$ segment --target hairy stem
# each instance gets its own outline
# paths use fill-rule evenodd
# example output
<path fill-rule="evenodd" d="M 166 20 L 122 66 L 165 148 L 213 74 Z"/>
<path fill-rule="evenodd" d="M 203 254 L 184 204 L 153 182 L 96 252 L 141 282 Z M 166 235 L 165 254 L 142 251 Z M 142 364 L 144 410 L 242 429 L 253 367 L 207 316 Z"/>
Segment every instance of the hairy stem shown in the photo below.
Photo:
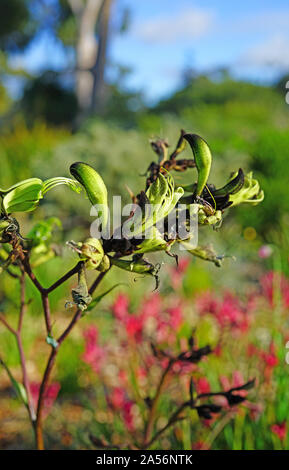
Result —
<path fill-rule="evenodd" d="M 51 373 L 55 363 L 59 348 L 83 314 L 83 312 L 79 309 L 77 309 L 74 316 L 70 322 L 67 327 L 57 340 L 57 346 L 53 348 L 50 354 L 43 377 L 40 388 L 39 393 L 36 424 L 35 428 L 36 432 L 36 444 L 38 450 L 43 450 L 44 448 L 43 429 L 42 422 L 44 402 L 45 395 L 48 383 L 50 379 Z M 89 294 L 92 295 L 102 280 L 106 273 L 105 272 L 98 275 L 98 276 L 91 286 L 89 290 Z"/>

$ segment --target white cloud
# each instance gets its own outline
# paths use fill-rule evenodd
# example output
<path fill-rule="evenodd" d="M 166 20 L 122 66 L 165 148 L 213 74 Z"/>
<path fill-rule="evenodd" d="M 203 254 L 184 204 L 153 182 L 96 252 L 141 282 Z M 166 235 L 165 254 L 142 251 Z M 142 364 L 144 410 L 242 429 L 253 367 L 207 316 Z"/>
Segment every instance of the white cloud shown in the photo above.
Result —
<path fill-rule="evenodd" d="M 242 18 L 229 24 L 230 31 L 240 32 L 245 33 L 255 33 L 260 32 L 273 33 L 278 31 L 278 33 L 285 33 L 288 31 L 289 19 L 289 10 L 287 9 L 285 10 L 272 10 L 262 11 L 262 10 L 257 13 L 250 15 L 251 14 L 246 14 L 245 18 Z"/>
<path fill-rule="evenodd" d="M 286 70 L 289 68 L 289 52 L 288 54 L 289 46 L 289 36 L 282 35 L 278 34 L 273 36 L 264 42 L 256 45 L 245 52 L 240 59 L 239 64 L 242 65 L 247 65 L 260 67 L 261 66 L 268 66 Z"/>
<path fill-rule="evenodd" d="M 181 40 L 197 38 L 207 33 L 212 26 L 214 17 L 211 11 L 198 8 L 190 8 L 178 14 L 173 14 L 151 19 L 137 25 L 133 29 L 133 34 L 144 41 L 156 43 L 169 43 Z"/>

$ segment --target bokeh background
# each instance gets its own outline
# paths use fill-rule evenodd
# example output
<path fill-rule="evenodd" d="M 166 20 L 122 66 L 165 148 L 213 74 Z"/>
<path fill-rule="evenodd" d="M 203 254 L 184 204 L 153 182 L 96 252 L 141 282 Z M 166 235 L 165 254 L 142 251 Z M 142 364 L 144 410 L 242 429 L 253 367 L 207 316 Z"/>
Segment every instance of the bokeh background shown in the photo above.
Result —
<path fill-rule="evenodd" d="M 257 207 L 241 207 L 229 212 L 219 232 L 199 230 L 201 243 L 213 243 L 216 251 L 227 256 L 221 269 L 185 256 L 178 269 L 172 259 L 164 259 L 160 290 L 155 294 L 153 281 L 111 272 L 103 284 L 102 292 L 120 281 L 125 284 L 116 288 L 79 324 L 61 351 L 47 400 L 47 410 L 56 401 L 46 421 L 46 432 L 50 448 L 92 448 L 89 433 L 115 445 L 123 445 L 143 430 L 146 410 L 145 398 L 152 394 L 162 366 L 151 355 L 148 338 L 175 350 L 184 348 L 193 328 L 199 345 L 212 344 L 217 351 L 193 370 L 199 390 L 218 389 L 256 377 L 257 385 L 243 406 L 209 422 L 197 418 L 193 413 L 156 443 L 159 449 L 271 449 L 288 448 L 287 430 L 289 411 L 287 348 L 289 295 L 288 236 L 289 220 L 288 166 L 289 156 L 289 94 L 289 67 L 288 40 L 289 7 L 284 0 L 243 2 L 168 0 L 135 2 L 130 0 L 0 0 L 0 186 L 5 188 L 20 180 L 33 176 L 44 178 L 69 174 L 69 164 L 79 160 L 91 163 L 101 174 L 111 194 L 121 194 L 128 203 L 127 184 L 135 194 L 144 183 L 143 173 L 154 157 L 148 141 L 155 137 L 165 138 L 174 147 L 181 128 L 201 135 L 209 142 L 214 158 L 212 172 L 215 184 L 223 185 L 231 172 L 241 167 L 246 171 L 253 170 L 265 193 L 265 200 Z M 60 256 L 37 268 L 37 275 L 46 286 L 75 263 L 74 255 L 64 246 L 67 240 L 80 240 L 88 236 L 91 221 L 88 200 L 59 187 L 52 191 L 34 214 L 19 217 L 22 235 L 26 236 L 38 219 L 57 218 L 52 242 L 63 248 Z M 0 369 L 0 448 L 32 448 L 33 438 L 27 418 L 12 389 L 5 370 Z M 43 339 L 44 331 L 40 301 L 31 284 L 27 283 L 29 306 L 24 329 L 24 345 L 28 358 L 28 368 L 35 398 L 49 348 Z M 189 370 L 176 369 L 160 402 L 157 428 L 165 425 L 169 410 L 187 393 Z M 17 316 L 16 282 L 8 276 L 0 274 L 0 309 L 13 323 Z M 71 281 L 55 291 L 52 301 L 55 329 L 60 331 L 72 314 L 63 307 L 70 296 Z M 0 324 L 0 352 L 16 377 L 21 378 L 14 339 Z"/>

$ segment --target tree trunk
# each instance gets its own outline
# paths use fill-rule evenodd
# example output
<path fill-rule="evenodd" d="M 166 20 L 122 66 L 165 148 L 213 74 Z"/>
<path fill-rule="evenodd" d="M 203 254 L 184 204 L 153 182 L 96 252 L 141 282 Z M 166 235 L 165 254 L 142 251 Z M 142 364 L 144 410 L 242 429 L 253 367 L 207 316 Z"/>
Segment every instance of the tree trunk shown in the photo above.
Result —
<path fill-rule="evenodd" d="M 99 22 L 98 49 L 96 61 L 93 70 L 93 75 L 92 106 L 92 111 L 102 112 L 105 101 L 105 68 L 107 57 L 108 36 L 109 30 L 109 23 L 111 6 L 112 0 L 104 0 L 101 10 L 100 15 Z"/>
<path fill-rule="evenodd" d="M 76 19 L 77 25 L 76 54 L 76 93 L 80 110 L 84 112 L 90 109 L 93 89 L 93 79 L 92 70 L 97 59 L 98 43 L 96 35 L 96 25 L 102 5 L 104 0 L 68 0 Z"/>

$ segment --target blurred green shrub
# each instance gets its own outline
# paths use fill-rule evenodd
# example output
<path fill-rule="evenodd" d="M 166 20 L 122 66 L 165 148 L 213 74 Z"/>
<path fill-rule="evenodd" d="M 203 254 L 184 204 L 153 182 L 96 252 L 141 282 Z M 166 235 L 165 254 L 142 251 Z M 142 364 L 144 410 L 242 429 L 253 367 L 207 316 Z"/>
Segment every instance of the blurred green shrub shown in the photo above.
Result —
<path fill-rule="evenodd" d="M 46 72 L 39 77 L 32 81 L 26 86 L 21 102 L 21 107 L 28 123 L 34 123 L 37 119 L 41 119 L 52 125 L 71 125 L 76 116 L 78 109 L 77 100 L 75 94 L 70 90 L 64 88 L 59 82 L 55 73 L 51 72 Z"/>
<path fill-rule="evenodd" d="M 20 118 L 15 120 L 11 128 L 4 130 L 0 136 L 1 182 L 2 186 L 8 186 L 14 184 L 16 181 L 30 177 L 32 168 L 34 162 L 38 161 L 40 165 L 43 160 L 48 161 L 51 159 L 54 147 L 58 143 L 68 137 L 69 133 L 63 128 L 54 128 L 49 126 L 44 122 L 38 121 L 30 128 L 25 124 L 24 119 Z"/>

